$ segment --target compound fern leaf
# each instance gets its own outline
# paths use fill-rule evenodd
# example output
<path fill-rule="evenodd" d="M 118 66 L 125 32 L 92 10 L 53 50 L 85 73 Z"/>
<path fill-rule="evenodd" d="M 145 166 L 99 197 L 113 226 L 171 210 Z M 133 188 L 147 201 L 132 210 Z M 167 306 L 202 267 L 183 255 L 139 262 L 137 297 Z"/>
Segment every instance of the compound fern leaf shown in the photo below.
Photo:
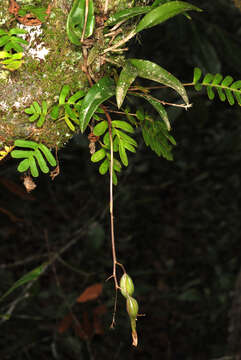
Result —
<path fill-rule="evenodd" d="M 218 73 L 214 75 L 209 73 L 204 76 L 202 83 L 200 80 L 202 73 L 201 69 L 195 67 L 194 71 L 193 84 L 196 90 L 200 91 L 204 85 L 207 90 L 207 94 L 210 100 L 212 100 L 215 98 L 215 94 L 214 90 L 215 88 L 217 92 L 221 101 L 228 101 L 230 105 L 234 105 L 236 100 L 239 105 L 241 105 L 241 80 L 236 81 L 229 75 L 224 77 Z"/>
<path fill-rule="evenodd" d="M 49 168 L 47 162 L 52 166 L 56 166 L 56 161 L 49 149 L 45 145 L 40 143 L 40 144 L 32 141 L 24 140 L 16 140 L 14 144 L 15 147 L 26 148 L 27 150 L 18 149 L 11 152 L 11 156 L 14 158 L 23 159 L 19 164 L 17 168 L 19 172 L 24 172 L 29 169 L 33 177 L 38 177 L 39 175 L 38 166 L 43 173 L 49 173 Z M 45 157 L 44 159 L 43 154 Z"/>
<path fill-rule="evenodd" d="M 29 120 L 31 122 L 38 120 L 37 123 L 37 127 L 39 128 L 43 125 L 46 118 L 48 107 L 47 109 L 47 105 L 46 101 L 42 101 L 42 107 L 39 105 L 37 101 L 34 101 L 29 108 L 25 109 L 25 113 L 26 113 L 30 115 Z"/>

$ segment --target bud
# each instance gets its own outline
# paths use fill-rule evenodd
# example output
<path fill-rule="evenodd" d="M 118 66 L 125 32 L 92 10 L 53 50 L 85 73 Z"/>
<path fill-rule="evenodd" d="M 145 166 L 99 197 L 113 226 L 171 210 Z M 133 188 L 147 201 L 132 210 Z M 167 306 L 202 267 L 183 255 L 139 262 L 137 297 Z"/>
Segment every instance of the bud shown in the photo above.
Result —
<path fill-rule="evenodd" d="M 138 312 L 138 302 L 133 297 L 129 296 L 127 299 L 126 305 L 127 307 L 127 311 L 129 315 L 130 319 L 136 320 L 136 319 Z"/>
<path fill-rule="evenodd" d="M 126 273 L 124 273 L 121 278 L 120 281 L 120 286 L 122 295 L 126 298 L 127 298 L 133 294 L 134 290 L 134 285 L 132 280 L 130 276 Z"/>

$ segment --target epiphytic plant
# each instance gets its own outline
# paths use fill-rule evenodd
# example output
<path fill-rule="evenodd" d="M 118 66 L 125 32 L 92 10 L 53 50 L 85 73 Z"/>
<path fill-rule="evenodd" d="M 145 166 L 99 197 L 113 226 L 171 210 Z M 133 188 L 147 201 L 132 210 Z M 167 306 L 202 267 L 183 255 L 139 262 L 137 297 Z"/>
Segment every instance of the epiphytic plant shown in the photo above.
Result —
<path fill-rule="evenodd" d="M 38 128 L 44 126 L 46 119 L 53 122 L 64 121 L 73 133 L 79 130 L 83 133 L 90 128 L 90 141 L 97 143 L 99 147 L 96 152 L 95 145 L 91 149 L 91 162 L 100 162 L 99 171 L 102 175 L 109 171 L 110 181 L 110 208 L 111 238 L 113 262 L 113 271 L 111 276 L 114 280 L 116 293 L 120 289 L 127 302 L 127 311 L 131 321 L 133 344 L 137 346 L 136 319 L 138 312 L 138 302 L 131 296 L 134 290 L 133 282 L 117 259 L 115 247 L 113 207 L 113 184 L 117 184 L 116 172 L 120 172 L 122 165 L 128 166 L 127 150 L 136 153 L 137 143 L 133 136 L 135 129 L 140 129 L 145 143 L 158 155 L 172 161 L 172 146 L 176 144 L 175 139 L 170 135 L 171 127 L 165 105 L 177 106 L 187 109 L 191 106 L 185 87 L 177 78 L 159 65 L 147 60 L 132 58 L 127 59 L 124 55 L 128 41 L 144 30 L 162 23 L 178 14 L 182 14 L 189 18 L 188 11 L 202 11 L 198 7 L 183 1 L 155 0 L 152 5 L 148 6 L 142 1 L 137 3 L 145 5 L 119 9 L 115 13 L 109 6 L 109 1 L 105 0 L 103 8 L 98 8 L 98 15 L 95 15 L 94 0 L 74 0 L 72 7 L 67 17 L 66 28 L 67 37 L 74 48 L 82 51 L 82 56 L 79 67 L 88 80 L 88 89 L 81 89 L 71 94 L 71 89 L 68 84 L 64 84 L 59 95 L 58 104 L 53 99 L 52 106 L 48 108 L 46 100 L 42 100 L 41 106 L 36 100 L 25 111 L 29 116 L 29 122 L 36 122 Z M 52 166 L 56 166 L 56 161 L 47 146 L 32 141 L 19 139 L 14 142 L 14 147 L 25 148 L 11 151 L 11 157 L 22 159 L 17 170 L 24 172 L 29 170 L 34 177 L 39 175 L 38 166 L 43 173 L 49 172 L 48 163 Z M 198 90 L 206 85 L 209 98 L 214 99 L 213 87 L 216 89 L 222 102 L 227 98 L 230 104 L 234 104 L 234 95 L 240 105 L 241 102 L 240 89 L 240 81 L 234 82 L 231 77 L 222 78 L 220 74 L 215 75 L 207 74 L 200 83 L 201 71 L 196 68 L 192 85 Z M 151 88 L 143 87 L 135 81 L 138 77 L 156 82 L 160 86 L 174 90 L 181 99 L 182 103 L 171 103 L 154 97 L 151 92 Z M 20 51 L 22 40 L 16 40 L 18 32 L 14 30 L 7 32 L 3 30 L 0 34 L 0 46 L 4 47 L 4 51 Z M 147 101 L 155 110 L 156 116 L 140 108 L 130 112 L 128 101 L 130 95 Z M 121 267 L 124 273 L 119 283 L 117 277 L 117 264 Z M 115 108 L 110 100 L 113 96 L 116 100 Z M 116 114 L 116 118 L 112 119 L 111 113 Z M 113 323 L 115 315 L 114 310 Z"/>
<path fill-rule="evenodd" d="M 0 29 L 0 48 L 4 47 L 2 49 L 8 52 L 13 50 L 18 53 L 20 53 L 24 51 L 23 47 L 19 44 L 23 44 L 27 45 L 28 41 L 25 40 L 18 36 L 17 35 L 27 34 L 27 31 L 19 28 L 12 28 L 12 29 L 8 31 L 8 32 L 2 29 Z"/>

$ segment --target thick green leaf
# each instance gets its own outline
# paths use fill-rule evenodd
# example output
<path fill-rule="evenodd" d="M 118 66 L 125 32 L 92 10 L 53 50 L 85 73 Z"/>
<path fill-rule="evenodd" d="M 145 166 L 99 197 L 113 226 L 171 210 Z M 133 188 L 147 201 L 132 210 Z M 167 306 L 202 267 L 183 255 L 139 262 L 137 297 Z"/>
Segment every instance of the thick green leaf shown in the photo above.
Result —
<path fill-rule="evenodd" d="M 114 25 L 119 22 L 121 21 L 125 21 L 136 16 L 144 14 L 150 11 L 152 7 L 148 6 L 141 6 L 139 7 L 135 7 L 123 10 L 120 11 L 110 16 L 105 25 L 110 26 Z"/>
<path fill-rule="evenodd" d="M 11 38 L 9 35 L 5 35 L 1 37 L 0 40 L 0 47 L 1 47 L 8 43 Z"/>
<path fill-rule="evenodd" d="M 38 148 L 39 144 L 33 141 L 18 139 L 19 140 L 15 140 L 14 144 L 15 148 L 16 146 L 21 147 L 30 148 L 34 149 L 34 150 Z"/>
<path fill-rule="evenodd" d="M 93 131 L 94 135 L 99 136 L 103 135 L 107 129 L 108 127 L 108 123 L 105 119 L 104 121 L 102 121 L 95 126 Z"/>
<path fill-rule="evenodd" d="M 36 111 L 35 110 L 33 106 L 32 104 L 31 106 L 23 111 L 28 114 L 32 114 Z"/>
<path fill-rule="evenodd" d="M 109 164 L 110 164 L 108 159 L 106 158 L 102 163 L 99 168 L 99 173 L 102 175 L 106 174 L 109 168 Z"/>
<path fill-rule="evenodd" d="M 235 101 L 232 93 L 230 90 L 231 89 L 224 89 L 225 91 L 225 93 L 227 97 L 228 101 L 230 105 L 234 105 Z"/>
<path fill-rule="evenodd" d="M 35 158 L 36 157 L 38 164 L 40 168 L 43 173 L 48 173 L 49 171 L 49 169 L 40 151 L 37 149 L 34 154 Z"/>
<path fill-rule="evenodd" d="M 211 86 L 207 86 L 207 93 L 210 100 L 213 100 L 215 96 L 215 94 Z"/>
<path fill-rule="evenodd" d="M 51 116 L 53 120 L 56 120 L 58 118 L 59 114 L 59 107 L 58 105 L 54 105 L 51 112 L 50 116 Z"/>
<path fill-rule="evenodd" d="M 115 133 L 122 141 L 130 143 L 132 145 L 137 147 L 138 145 L 136 141 L 131 137 L 125 133 L 119 130 L 115 129 L 113 132 L 113 136 Z"/>
<path fill-rule="evenodd" d="M 9 33 L 10 35 L 25 34 L 27 33 L 27 31 L 23 29 L 17 28 L 13 28 L 11 29 L 10 29 Z"/>
<path fill-rule="evenodd" d="M 131 144 L 127 142 L 123 142 L 123 144 L 125 148 L 126 149 L 134 153 L 136 152 L 136 151 L 135 147 L 131 145 Z"/>
<path fill-rule="evenodd" d="M 41 113 L 41 108 L 39 104 L 37 103 L 39 102 L 34 101 L 33 104 L 34 108 L 36 112 L 36 113 L 40 115 Z"/>
<path fill-rule="evenodd" d="M 85 95 L 85 91 L 81 90 L 78 91 L 68 99 L 68 104 L 72 104 L 76 103 L 76 101 L 83 97 Z"/>
<path fill-rule="evenodd" d="M 39 128 L 42 127 L 43 124 L 45 120 L 45 115 L 42 113 L 37 123 L 37 127 Z"/>
<path fill-rule="evenodd" d="M 22 52 L 24 51 L 23 47 L 16 42 L 10 41 L 9 43 L 4 46 L 4 50 L 9 51 L 12 49 L 13 49 L 17 52 Z"/>
<path fill-rule="evenodd" d="M 128 164 L 128 160 L 125 148 L 122 142 L 120 140 L 119 145 L 119 152 L 120 158 L 124 166 L 125 165 L 127 168 Z"/>
<path fill-rule="evenodd" d="M 134 66 L 128 61 L 127 61 L 121 72 L 117 82 L 116 91 L 116 96 L 117 104 L 118 108 L 120 108 L 123 102 L 127 92 L 130 86 L 136 78 L 138 75 L 138 71 L 135 66 Z"/>
<path fill-rule="evenodd" d="M 7 35 L 7 31 L 6 31 L 2 29 L 0 29 L 0 36 L 5 35 Z"/>
<path fill-rule="evenodd" d="M 54 167 L 55 165 L 56 167 L 56 160 L 47 146 L 43 144 L 38 144 L 39 149 L 43 152 L 50 165 Z"/>
<path fill-rule="evenodd" d="M 59 98 L 59 105 L 63 105 L 65 103 L 66 99 L 66 98 L 68 95 L 70 91 L 70 89 L 69 85 L 64 85 L 61 91 Z"/>
<path fill-rule="evenodd" d="M 227 87 L 233 82 L 233 78 L 232 77 L 228 75 L 229 76 L 226 76 L 222 82 L 222 85 Z"/>
<path fill-rule="evenodd" d="M 79 120 L 77 115 L 75 111 L 73 110 L 69 104 L 65 104 L 64 106 L 66 114 L 68 115 L 71 120 L 72 120 L 77 124 L 79 124 Z"/>
<path fill-rule="evenodd" d="M 22 59 L 23 55 L 23 53 L 18 53 L 11 55 L 11 57 L 12 60 L 17 60 Z"/>
<path fill-rule="evenodd" d="M 103 139 L 104 143 L 107 147 L 110 147 L 110 137 L 109 132 L 105 132 L 107 133 L 105 134 Z"/>
<path fill-rule="evenodd" d="M 85 12 L 86 0 L 75 0 L 71 9 L 68 16 L 67 20 L 66 29 L 69 40 L 76 45 L 79 46 L 81 45 L 80 41 L 83 33 L 85 20 Z M 93 0 L 88 0 L 88 12 L 84 38 L 86 38 L 92 35 L 94 30 L 95 23 L 94 8 Z"/>
<path fill-rule="evenodd" d="M 27 171 L 30 165 L 29 164 L 29 159 L 27 158 L 23 160 L 19 163 L 17 170 L 20 172 L 24 172 Z"/>
<path fill-rule="evenodd" d="M 208 73 L 207 73 L 204 78 L 202 83 L 205 84 L 209 84 L 213 81 L 214 77 L 212 74 Z"/>
<path fill-rule="evenodd" d="M 30 156 L 29 159 L 30 170 L 33 177 L 37 177 L 39 176 L 39 172 L 37 168 L 36 162 L 33 156 Z"/>
<path fill-rule="evenodd" d="M 102 160 L 106 155 L 106 151 L 102 148 L 101 149 L 94 153 L 91 157 L 91 161 L 94 162 L 98 162 Z"/>
<path fill-rule="evenodd" d="M 137 68 L 138 72 L 138 76 L 151 80 L 152 80 L 165 85 L 172 88 L 179 93 L 179 94 L 183 99 L 184 101 L 188 106 L 189 102 L 188 97 L 185 89 L 179 80 L 174 76 L 160 66 L 154 63 L 147 60 L 142 60 L 133 58 L 128 60 Z"/>
<path fill-rule="evenodd" d="M 144 17 L 139 23 L 136 28 L 136 32 L 140 32 L 144 29 L 152 27 L 164 22 L 165 21 L 179 14 L 190 10 L 201 11 L 203 11 L 201 9 L 193 5 L 186 2 L 180 1 L 172 1 L 161 5 L 157 7 L 152 10 L 147 14 Z"/>
<path fill-rule="evenodd" d="M 68 114 L 66 112 L 64 118 L 65 122 L 71 131 L 75 131 L 75 126 L 74 125 L 69 118 Z"/>
<path fill-rule="evenodd" d="M 0 59 L 8 58 L 12 58 L 12 54 L 11 54 L 6 51 L 0 51 Z"/>
<path fill-rule="evenodd" d="M 80 128 L 82 133 L 84 132 L 90 121 L 92 116 L 99 106 L 101 104 L 108 99 L 114 95 L 115 93 L 114 81 L 109 77 L 105 77 L 101 78 L 97 83 L 92 86 L 84 98 L 81 104 L 80 113 Z"/>
<path fill-rule="evenodd" d="M 119 142 L 120 140 L 116 135 L 113 142 L 113 151 L 116 152 L 118 151 L 119 147 Z"/>
<path fill-rule="evenodd" d="M 28 43 L 28 41 L 23 39 L 19 37 L 12 37 L 11 40 L 12 42 L 25 44 L 26 46 Z"/>
<path fill-rule="evenodd" d="M 13 150 L 11 153 L 11 157 L 14 158 L 30 158 L 28 157 L 33 156 L 34 152 L 35 151 L 25 150 Z"/>
<path fill-rule="evenodd" d="M 226 95 L 224 93 L 222 88 L 217 88 L 217 90 L 220 100 L 224 102 L 226 99 Z"/>
<path fill-rule="evenodd" d="M 47 264 L 48 263 L 45 263 L 41 265 L 33 270 L 29 272 L 14 283 L 12 287 L 3 295 L 1 296 L 0 301 L 2 301 L 2 300 L 16 289 L 21 286 L 32 281 L 36 280 L 41 275 L 45 268 Z"/>
<path fill-rule="evenodd" d="M 201 69 L 197 67 L 194 68 L 193 83 L 196 84 L 198 82 L 201 77 L 202 73 Z"/>
<path fill-rule="evenodd" d="M 35 112 L 32 116 L 30 116 L 28 120 L 31 122 L 32 122 L 36 121 L 39 117 L 39 114 Z"/>
<path fill-rule="evenodd" d="M 215 85 L 220 84 L 223 78 L 223 76 L 221 74 L 217 73 L 217 75 L 216 73 L 212 82 L 212 85 Z"/>
<path fill-rule="evenodd" d="M 113 166 L 114 170 L 118 172 L 121 172 L 122 166 L 120 162 L 116 159 L 114 159 Z"/>
<path fill-rule="evenodd" d="M 113 120 L 112 122 L 112 126 L 115 128 L 119 128 L 126 131 L 127 132 L 134 133 L 134 129 L 133 128 L 130 124 L 125 121 Z"/>

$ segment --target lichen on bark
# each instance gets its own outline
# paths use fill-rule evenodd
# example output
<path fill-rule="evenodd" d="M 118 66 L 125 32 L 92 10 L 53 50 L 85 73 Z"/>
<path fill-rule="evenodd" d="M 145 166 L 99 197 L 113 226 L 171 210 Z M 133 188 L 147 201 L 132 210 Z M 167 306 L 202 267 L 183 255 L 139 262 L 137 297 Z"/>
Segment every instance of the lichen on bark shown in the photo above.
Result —
<path fill-rule="evenodd" d="M 0 147 L 6 144 L 10 146 L 16 138 L 25 138 L 44 143 L 51 148 L 56 146 L 60 147 L 66 142 L 69 137 L 69 130 L 64 122 L 54 122 L 48 119 L 42 128 L 38 129 L 34 124 L 29 122 L 27 114 L 24 113 L 24 109 L 28 107 L 34 100 L 40 103 L 45 99 L 50 107 L 57 100 L 61 89 L 64 84 L 69 84 L 73 92 L 79 89 L 83 89 L 87 84 L 86 78 L 81 70 L 80 65 L 82 55 L 79 49 L 74 48 L 68 40 L 66 35 L 65 26 L 68 9 L 62 0 L 60 6 L 52 9 L 50 16 L 46 23 L 37 27 L 24 27 L 30 34 L 26 37 L 31 39 L 30 46 L 25 47 L 24 58 L 24 63 L 20 69 L 11 73 L 3 69 L 0 73 L 1 80 L 0 85 Z M 15 22 L 10 27 L 20 26 Z M 5 2 L 5 8 L 8 8 L 8 2 Z"/>
<path fill-rule="evenodd" d="M 40 105 L 43 100 L 47 101 L 49 108 L 58 101 L 58 97 L 64 84 L 69 84 L 72 94 L 81 89 L 88 89 L 88 84 L 86 75 L 82 70 L 83 61 L 81 48 L 72 44 L 68 39 L 66 32 L 66 22 L 68 14 L 72 5 L 72 1 L 66 0 L 53 0 L 51 12 L 45 23 L 39 26 L 24 26 L 28 33 L 26 38 L 30 44 L 24 48 L 24 64 L 16 71 L 11 72 L 0 67 L 0 148 L 6 145 L 13 145 L 14 141 L 19 138 L 29 139 L 34 141 L 41 142 L 51 148 L 61 148 L 73 134 L 66 125 L 64 121 L 54 121 L 48 116 L 44 124 L 39 130 L 34 123 L 30 123 L 24 110 L 36 100 Z M 135 0 L 109 0 L 107 15 L 104 11 L 107 0 L 94 0 L 96 15 L 103 18 L 118 10 L 133 6 Z M 2 0 L 0 7 L 0 27 L 7 30 L 14 27 L 20 26 L 8 10 L 9 0 Z M 111 67 L 103 58 L 98 62 L 98 51 L 92 66 L 92 70 L 97 79 L 109 72 Z M 97 24 L 95 31 L 92 37 L 94 47 L 101 49 L 108 47 L 108 40 L 103 35 L 102 26 Z M 20 5 L 25 2 L 35 5 L 48 8 L 49 0 L 38 1 L 22 0 Z M 114 41 L 119 41 L 119 37 L 124 37 L 130 29 L 127 25 Z M 145 0 L 135 2 L 144 4 Z"/>

